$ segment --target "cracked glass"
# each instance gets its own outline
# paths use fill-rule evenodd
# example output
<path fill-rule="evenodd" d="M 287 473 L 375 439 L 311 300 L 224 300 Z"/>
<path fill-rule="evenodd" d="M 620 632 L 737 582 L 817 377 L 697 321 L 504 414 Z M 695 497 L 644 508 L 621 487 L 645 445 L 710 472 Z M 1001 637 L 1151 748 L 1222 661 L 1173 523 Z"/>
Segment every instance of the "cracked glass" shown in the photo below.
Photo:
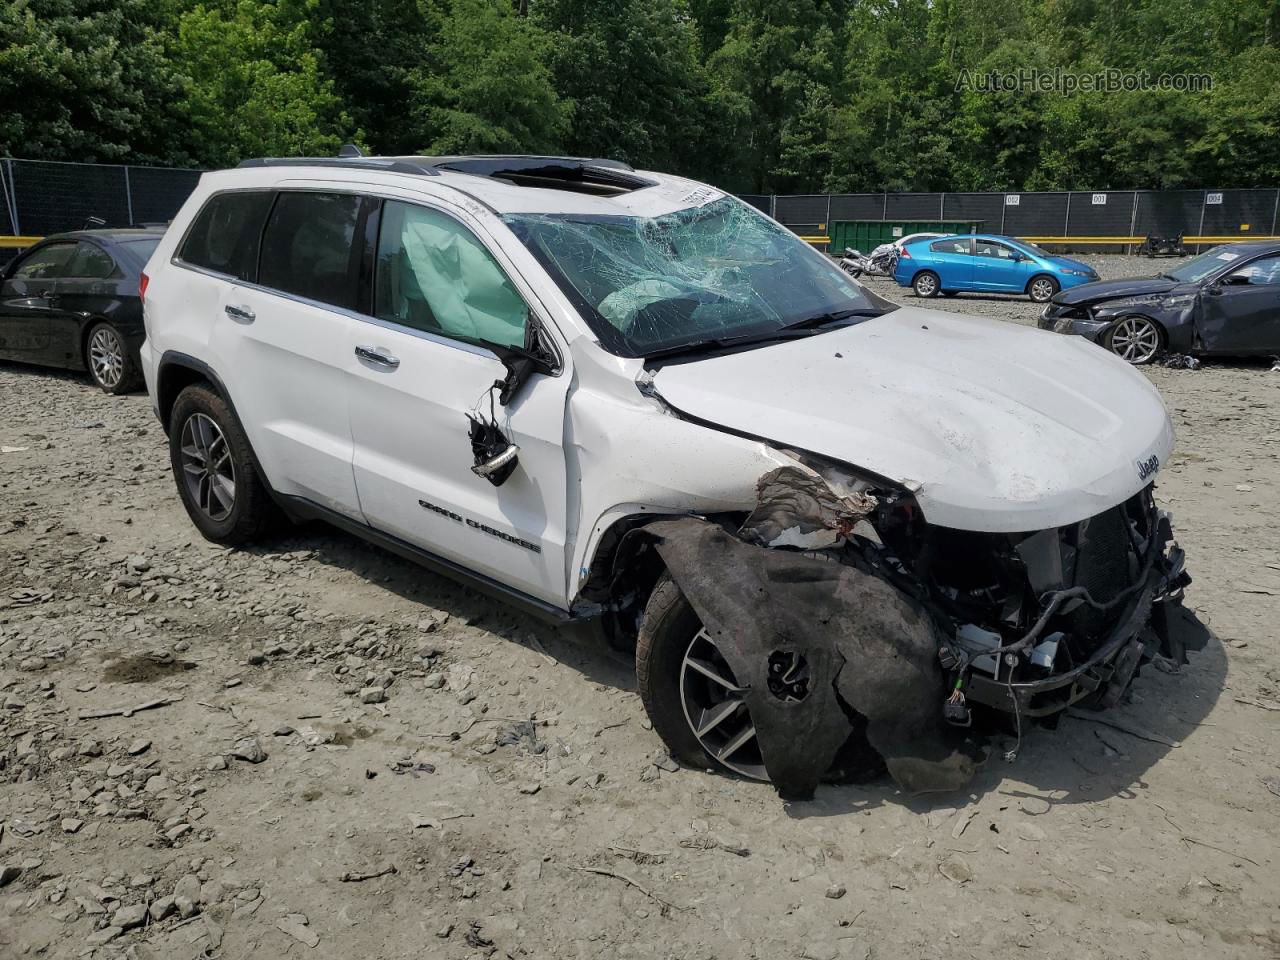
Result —
<path fill-rule="evenodd" d="M 711 202 L 655 217 L 569 214 L 511 214 L 503 218 L 583 315 L 608 351 L 633 358 L 710 340 L 766 334 L 800 320 L 839 311 L 877 309 L 860 287 L 826 257 L 817 253 L 794 234 L 732 197 L 722 197 Z"/>

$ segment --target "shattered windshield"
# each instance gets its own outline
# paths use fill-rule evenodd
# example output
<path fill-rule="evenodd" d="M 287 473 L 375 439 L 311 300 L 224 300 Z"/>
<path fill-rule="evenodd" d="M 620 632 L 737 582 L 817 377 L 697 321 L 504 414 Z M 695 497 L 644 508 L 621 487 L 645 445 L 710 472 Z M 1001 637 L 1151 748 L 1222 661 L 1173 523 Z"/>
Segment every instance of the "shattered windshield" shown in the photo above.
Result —
<path fill-rule="evenodd" d="M 844 311 L 883 311 L 844 272 L 793 234 L 734 198 L 722 197 L 712 202 L 656 217 L 566 214 L 513 214 L 503 218 L 583 314 L 606 349 L 623 356 L 638 357 L 713 340 L 766 335 L 790 324 Z"/>
<path fill-rule="evenodd" d="M 1240 254 L 1223 245 L 1214 248 L 1162 274 L 1164 277 L 1186 283 L 1197 283 L 1223 266 L 1239 259 Z"/>

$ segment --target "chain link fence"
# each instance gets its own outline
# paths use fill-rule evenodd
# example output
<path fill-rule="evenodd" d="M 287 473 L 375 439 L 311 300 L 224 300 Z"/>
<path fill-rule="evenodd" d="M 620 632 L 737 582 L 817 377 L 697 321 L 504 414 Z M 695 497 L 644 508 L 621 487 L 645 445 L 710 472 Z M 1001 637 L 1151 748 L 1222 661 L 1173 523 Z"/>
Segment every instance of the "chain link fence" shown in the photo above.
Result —
<path fill-rule="evenodd" d="M 837 221 L 901 221 L 909 223 L 971 221 L 990 233 L 1057 241 L 1079 248 L 1090 248 L 1089 239 L 1122 243 L 1124 238 L 1160 237 L 1243 238 L 1277 235 L 1280 189 L 1009 193 L 873 193 L 785 195 L 742 195 L 742 199 L 805 236 L 823 236 Z M 134 166 L 0 159 L 0 237 L 36 237 L 83 227 L 90 217 L 100 218 L 110 227 L 167 222 L 174 216 L 199 179 L 200 170 Z M 0 249 L 0 261 L 15 252 L 12 243 Z"/>

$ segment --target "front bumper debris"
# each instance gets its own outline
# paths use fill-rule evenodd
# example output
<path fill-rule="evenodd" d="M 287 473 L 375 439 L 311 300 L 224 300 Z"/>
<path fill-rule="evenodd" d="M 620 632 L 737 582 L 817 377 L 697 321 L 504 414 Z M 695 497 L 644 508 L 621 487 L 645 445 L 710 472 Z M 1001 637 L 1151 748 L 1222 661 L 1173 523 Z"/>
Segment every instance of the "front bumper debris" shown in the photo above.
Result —
<path fill-rule="evenodd" d="M 956 789 L 969 781 L 982 754 L 970 726 L 970 704 L 1012 714 L 1021 733 L 1023 718 L 1047 718 L 1082 700 L 1102 708 L 1117 704 L 1142 661 L 1159 652 L 1185 663 L 1184 647 L 1169 625 L 1189 579 L 1167 515 L 1157 510 L 1149 487 L 1124 504 L 1070 527 L 1008 537 L 928 528 L 906 493 L 874 490 L 827 466 L 822 471 L 785 467 L 760 478 L 758 505 L 735 534 L 718 524 L 693 517 L 652 523 L 643 529 L 743 688 L 766 772 L 784 796 L 807 797 L 851 736 L 866 737 L 899 785 L 909 792 Z M 770 690 L 769 664 L 781 661 L 806 664 L 809 680 L 803 698 L 785 698 Z M 998 597 L 980 573 L 977 587 L 940 587 L 934 577 L 949 567 L 988 567 L 1007 587 Z M 904 559 L 912 542 L 924 545 L 914 560 Z"/>

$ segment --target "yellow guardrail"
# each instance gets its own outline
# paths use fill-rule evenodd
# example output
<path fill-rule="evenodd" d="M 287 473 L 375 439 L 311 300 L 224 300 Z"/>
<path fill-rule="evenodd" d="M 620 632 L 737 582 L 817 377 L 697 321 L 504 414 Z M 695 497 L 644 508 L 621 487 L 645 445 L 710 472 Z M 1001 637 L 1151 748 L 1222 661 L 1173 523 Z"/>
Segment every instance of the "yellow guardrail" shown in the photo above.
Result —
<path fill-rule="evenodd" d="M 43 237 L 29 236 L 0 236 L 0 248 L 23 248 L 31 246 L 44 239 Z"/>
<path fill-rule="evenodd" d="M 830 236 L 802 236 L 799 238 L 808 243 L 816 245 L 826 245 L 830 243 Z"/>
<path fill-rule="evenodd" d="M 1025 242 L 1040 244 L 1128 245 L 1140 245 L 1146 241 L 1146 237 L 1095 237 L 1073 236 L 1071 237 L 1016 237 Z M 1184 236 L 1181 241 L 1185 245 L 1213 245 L 1225 243 L 1262 242 L 1280 242 L 1280 238 L 1268 236 L 1235 235 L 1231 236 Z"/>

